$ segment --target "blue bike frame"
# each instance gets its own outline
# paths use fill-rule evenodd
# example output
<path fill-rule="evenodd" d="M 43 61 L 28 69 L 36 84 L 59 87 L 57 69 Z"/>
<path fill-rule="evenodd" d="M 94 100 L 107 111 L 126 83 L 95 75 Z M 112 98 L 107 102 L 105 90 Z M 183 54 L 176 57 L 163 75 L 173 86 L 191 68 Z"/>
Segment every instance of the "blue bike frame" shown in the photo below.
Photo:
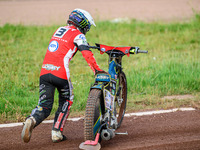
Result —
<path fill-rule="evenodd" d="M 117 63 L 114 61 L 116 60 L 112 60 L 111 62 L 110 60 L 108 72 L 110 74 L 97 74 L 95 78 L 95 84 L 90 88 L 93 89 L 100 89 L 102 91 L 103 95 L 103 100 L 102 98 L 105 108 L 105 112 L 110 110 L 111 114 L 114 110 L 114 101 L 116 96 L 116 92 L 117 76 L 117 69 L 116 71 Z M 101 126 L 101 122 L 102 108 L 99 109 L 101 109 L 100 112 L 101 113 L 98 119 L 94 125 L 93 132 L 95 136 Z"/>

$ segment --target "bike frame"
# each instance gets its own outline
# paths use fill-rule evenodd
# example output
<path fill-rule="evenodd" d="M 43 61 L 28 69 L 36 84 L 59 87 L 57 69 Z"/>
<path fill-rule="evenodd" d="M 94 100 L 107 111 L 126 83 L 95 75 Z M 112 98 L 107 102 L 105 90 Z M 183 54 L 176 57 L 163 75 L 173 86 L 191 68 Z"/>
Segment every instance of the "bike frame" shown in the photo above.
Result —
<path fill-rule="evenodd" d="M 149 51 L 139 50 L 139 47 L 116 47 L 108 46 L 100 44 L 96 44 L 96 46 L 89 46 L 89 48 L 92 48 L 100 50 L 100 54 L 107 53 L 109 56 L 109 63 L 108 74 L 102 73 L 104 74 L 97 74 L 95 77 L 95 82 L 91 89 L 98 89 L 102 91 L 102 96 L 100 102 L 100 115 L 96 122 L 95 121 L 93 129 L 94 137 L 98 132 L 99 134 L 103 123 L 104 127 L 106 123 L 106 128 L 115 129 L 113 130 L 117 129 L 116 111 L 115 102 L 116 99 L 118 104 L 122 104 L 123 99 L 119 97 L 116 97 L 120 95 L 119 93 L 121 90 L 120 84 L 118 88 L 117 86 L 119 82 L 120 83 L 119 79 L 120 80 L 119 76 L 122 71 L 122 57 L 125 55 L 130 56 L 130 54 L 145 53 Z"/>
<path fill-rule="evenodd" d="M 108 71 L 109 75 L 107 74 L 97 74 L 95 77 L 95 84 L 90 88 L 92 89 L 97 88 L 95 89 L 100 89 L 102 92 L 103 96 L 101 100 L 101 105 L 100 116 L 103 115 L 103 118 L 99 117 L 95 124 L 94 125 L 94 130 L 93 132 L 95 136 L 101 125 L 101 123 L 102 121 L 107 122 L 109 122 L 108 126 L 110 127 L 112 123 L 111 117 L 114 115 L 115 107 L 115 101 L 117 94 L 117 89 L 120 87 L 117 87 L 117 83 L 119 79 L 118 76 L 121 70 L 122 70 L 121 65 L 122 56 L 118 56 L 114 55 L 111 54 L 109 58 L 109 66 Z"/>
<path fill-rule="evenodd" d="M 86 141 L 80 144 L 79 148 L 86 149 L 92 148 L 100 149 L 100 144 L 98 143 L 102 140 L 109 140 L 118 134 L 122 134 L 127 135 L 127 133 L 116 133 L 115 130 L 120 127 L 124 116 L 126 107 L 127 99 L 127 82 L 125 73 L 122 70 L 122 57 L 125 55 L 129 56 L 130 54 L 145 53 L 149 52 L 144 50 L 139 50 L 139 47 L 114 47 L 100 44 L 96 44 L 96 46 L 88 46 L 88 48 L 97 49 L 100 51 L 100 54 L 107 53 L 109 56 L 109 64 L 108 73 L 110 74 L 104 73 L 100 73 L 95 76 L 95 83 L 91 87 L 86 107 L 86 112 L 84 124 L 85 126 L 84 137 Z M 94 136 L 95 140 L 93 142 Z"/>

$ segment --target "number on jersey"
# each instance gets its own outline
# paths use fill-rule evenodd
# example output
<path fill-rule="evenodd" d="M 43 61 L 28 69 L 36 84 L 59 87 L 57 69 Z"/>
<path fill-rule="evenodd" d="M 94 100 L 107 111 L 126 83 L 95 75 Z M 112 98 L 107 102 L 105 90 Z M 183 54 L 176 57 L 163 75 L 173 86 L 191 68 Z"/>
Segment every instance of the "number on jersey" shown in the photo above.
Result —
<path fill-rule="evenodd" d="M 64 35 L 69 29 L 64 27 L 61 27 L 55 32 L 54 37 L 62 38 Z"/>

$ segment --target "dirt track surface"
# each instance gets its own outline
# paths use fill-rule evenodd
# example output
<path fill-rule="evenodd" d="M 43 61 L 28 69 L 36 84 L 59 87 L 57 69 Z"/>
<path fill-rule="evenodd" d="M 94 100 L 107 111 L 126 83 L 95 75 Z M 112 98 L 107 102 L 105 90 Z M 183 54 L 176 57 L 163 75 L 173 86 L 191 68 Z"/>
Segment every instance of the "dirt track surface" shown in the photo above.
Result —
<path fill-rule="evenodd" d="M 200 12 L 200 0 L 83 0 L 36 0 L 0 0 L 0 25 L 4 25 L 6 23 L 16 24 L 33 25 L 65 24 L 67 18 L 69 14 L 73 9 L 77 8 L 81 8 L 89 11 L 96 20 L 105 20 L 117 18 L 134 18 L 138 20 L 147 21 L 178 21 L 187 20 L 193 16 L 195 12 Z"/>
<path fill-rule="evenodd" d="M 101 146 L 103 150 L 116 150 L 120 149 L 143 150 L 200 150 L 200 110 L 194 111 L 188 111 L 183 112 L 179 111 L 172 113 L 152 115 L 148 116 L 132 117 L 125 117 L 121 127 L 117 132 L 128 132 L 128 135 L 117 135 L 109 141 L 102 141 Z M 28 143 L 23 143 L 20 137 L 22 126 L 10 128 L 0 128 L 0 149 L 3 150 L 25 150 L 30 149 L 51 150 L 55 149 L 60 150 L 70 150 L 70 149 L 74 150 L 78 149 L 80 143 L 83 142 L 83 120 L 74 122 L 72 121 L 67 121 L 65 128 L 64 133 L 67 137 L 69 139 L 60 143 L 52 143 L 51 138 L 51 132 L 52 124 L 42 124 L 33 130 L 31 141 Z"/>

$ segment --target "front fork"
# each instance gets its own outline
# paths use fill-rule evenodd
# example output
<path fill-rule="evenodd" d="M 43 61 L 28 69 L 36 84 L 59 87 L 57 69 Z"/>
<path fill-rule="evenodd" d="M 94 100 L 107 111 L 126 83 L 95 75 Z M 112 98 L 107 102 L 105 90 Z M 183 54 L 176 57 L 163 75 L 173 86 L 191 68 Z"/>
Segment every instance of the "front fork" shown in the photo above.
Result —
<path fill-rule="evenodd" d="M 102 86 L 101 88 L 103 96 L 103 98 L 104 108 L 101 107 L 101 113 L 102 117 L 98 119 L 100 119 L 100 124 L 101 126 L 99 128 L 98 133 L 100 133 L 102 139 L 104 140 L 108 140 L 114 137 L 115 135 L 114 131 L 116 130 L 118 125 L 117 118 L 116 114 L 117 114 L 116 110 L 116 106 L 121 104 L 123 100 L 120 98 L 121 92 L 121 87 L 118 87 L 118 90 L 116 86 L 118 84 L 117 81 L 119 77 L 117 75 L 119 70 L 120 73 L 120 68 L 122 67 L 117 65 L 119 64 L 116 62 L 116 59 L 113 59 L 109 64 L 109 71 L 108 71 L 111 76 L 111 79 L 110 86 Z M 106 95 L 104 90 L 107 90 L 112 98 L 111 97 L 110 101 L 113 101 L 109 103 L 114 107 L 107 107 L 107 102 Z M 97 129 L 96 132 L 93 133 L 97 133 Z"/>

